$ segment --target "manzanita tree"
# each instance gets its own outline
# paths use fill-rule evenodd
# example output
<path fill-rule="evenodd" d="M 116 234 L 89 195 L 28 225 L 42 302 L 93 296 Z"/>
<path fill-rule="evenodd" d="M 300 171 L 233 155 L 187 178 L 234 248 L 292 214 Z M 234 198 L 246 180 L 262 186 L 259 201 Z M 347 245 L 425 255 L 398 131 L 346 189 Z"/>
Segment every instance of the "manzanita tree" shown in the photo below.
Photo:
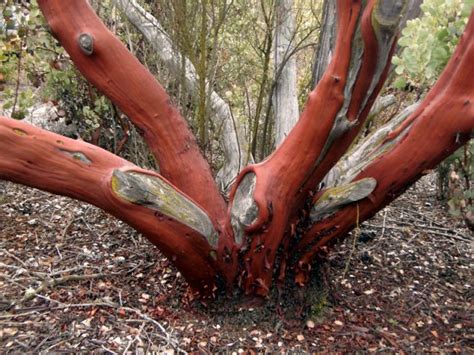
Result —
<path fill-rule="evenodd" d="M 228 201 L 221 195 L 210 169 L 185 121 L 158 82 L 102 23 L 85 0 L 38 0 L 52 31 L 83 75 L 117 105 L 137 127 L 159 163 L 159 172 L 144 170 L 113 154 L 82 141 L 72 140 L 5 117 L 0 117 L 0 178 L 78 199 L 94 205 L 124 221 L 142 233 L 172 261 L 193 288 L 205 296 L 213 296 L 220 290 L 241 290 L 247 295 L 268 296 L 273 280 L 283 282 L 289 279 L 301 286 L 307 283 L 311 266 L 316 256 L 337 239 L 343 237 L 357 224 L 370 217 L 399 195 L 418 178 L 471 138 L 474 126 L 474 18 L 472 14 L 455 52 L 440 78 L 419 105 L 410 107 L 359 145 L 349 149 L 362 126 L 386 78 L 409 0 L 337 0 L 337 33 L 330 63 L 315 89 L 311 92 L 298 122 L 274 153 L 261 163 L 248 166 L 237 175 Z"/>

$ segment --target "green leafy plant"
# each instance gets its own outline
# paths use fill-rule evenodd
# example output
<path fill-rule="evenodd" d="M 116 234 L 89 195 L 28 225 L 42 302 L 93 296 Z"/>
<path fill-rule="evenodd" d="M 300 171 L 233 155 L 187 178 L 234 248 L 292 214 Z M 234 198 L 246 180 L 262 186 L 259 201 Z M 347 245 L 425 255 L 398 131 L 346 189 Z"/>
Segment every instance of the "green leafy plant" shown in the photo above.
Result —
<path fill-rule="evenodd" d="M 30 74 L 37 73 L 37 67 L 41 65 L 45 66 L 48 62 L 48 56 L 43 53 L 39 54 L 37 50 L 38 48 L 48 36 L 45 33 L 43 25 L 44 20 L 41 15 L 36 1 L 20 3 L 12 1 L 3 1 L 4 7 L 0 15 L 0 91 L 3 91 L 3 97 L 5 101 L 3 105 L 3 110 L 11 110 L 11 116 L 18 119 L 23 119 L 27 114 L 34 101 L 34 94 L 29 84 L 24 88 L 20 87 L 30 78 Z M 35 86 L 40 86 L 38 81 Z"/>
<path fill-rule="evenodd" d="M 409 21 L 403 30 L 402 35 L 398 43 L 403 49 L 399 55 L 393 57 L 392 61 L 395 66 L 395 72 L 398 76 L 393 85 L 397 88 L 403 88 L 408 84 L 414 85 L 424 91 L 434 83 L 450 58 L 467 22 L 468 17 L 474 4 L 474 0 L 425 0 L 421 6 L 423 13 L 421 17 Z"/>
<path fill-rule="evenodd" d="M 403 89 L 408 85 L 417 87 L 420 94 L 430 88 L 437 79 L 447 63 L 455 48 L 463 31 L 474 5 L 474 0 L 425 0 L 421 6 L 423 13 L 421 17 L 408 22 L 398 43 L 403 48 L 398 56 L 394 56 L 392 61 L 395 66 L 395 72 L 397 76 L 392 85 L 396 88 Z M 447 201 L 449 212 L 455 216 L 460 216 L 473 211 L 473 193 L 471 188 L 473 177 L 473 146 L 472 141 L 448 158 L 438 167 L 438 191 L 440 198 Z"/>

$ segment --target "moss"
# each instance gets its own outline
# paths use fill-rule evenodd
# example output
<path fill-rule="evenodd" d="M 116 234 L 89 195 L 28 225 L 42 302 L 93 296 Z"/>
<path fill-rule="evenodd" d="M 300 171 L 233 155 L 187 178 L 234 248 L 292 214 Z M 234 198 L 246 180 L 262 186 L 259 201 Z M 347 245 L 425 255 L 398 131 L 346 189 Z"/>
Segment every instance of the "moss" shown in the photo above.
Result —
<path fill-rule="evenodd" d="M 329 305 L 328 296 L 326 291 L 322 291 L 322 292 L 316 294 L 313 298 L 313 302 L 311 303 L 311 307 L 307 316 L 313 320 L 317 319 L 321 319 L 324 315 L 325 311 L 327 310 Z"/>
<path fill-rule="evenodd" d="M 230 323 L 238 325 L 243 328 L 250 328 L 256 326 L 260 328 L 274 328 L 276 333 L 284 332 L 291 324 L 299 328 L 303 327 L 308 319 L 315 321 L 322 321 L 330 311 L 331 307 L 330 296 L 322 281 L 322 270 L 316 266 L 311 271 L 310 282 L 303 288 L 294 284 L 294 275 L 289 269 L 284 284 L 280 289 L 273 287 L 268 299 L 250 298 L 237 291 L 232 296 L 222 295 L 213 302 L 207 305 L 198 302 L 196 306 L 216 323 Z"/>

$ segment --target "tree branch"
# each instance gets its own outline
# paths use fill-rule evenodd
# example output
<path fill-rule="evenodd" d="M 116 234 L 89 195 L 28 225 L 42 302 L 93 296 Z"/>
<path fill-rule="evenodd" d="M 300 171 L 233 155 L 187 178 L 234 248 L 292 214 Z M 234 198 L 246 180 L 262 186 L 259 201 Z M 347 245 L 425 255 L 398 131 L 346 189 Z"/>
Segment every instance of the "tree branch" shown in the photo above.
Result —
<path fill-rule="evenodd" d="M 76 141 L 29 125 L 25 123 L 0 116 L 0 178 L 80 200 L 94 205 L 122 220 L 142 233 L 166 255 L 180 270 L 191 285 L 199 289 L 212 289 L 215 277 L 213 251 L 215 243 L 214 228 L 209 218 L 198 205 L 159 175 L 139 168 L 119 157 L 102 149 L 82 141 Z M 129 190 L 134 187 L 141 184 L 153 185 L 146 196 L 140 195 L 141 190 L 132 195 Z M 134 182 L 126 184 L 131 175 Z M 176 204 L 181 210 L 176 214 Z"/>
<path fill-rule="evenodd" d="M 439 79 L 422 102 L 413 113 L 381 140 L 377 140 L 377 144 L 365 159 L 363 167 L 355 170 L 356 176 L 349 175 L 353 182 L 367 177 L 377 180 L 377 186 L 368 197 L 354 204 L 347 205 L 329 217 L 317 223 L 307 232 L 298 245 L 295 252 L 301 255 L 298 265 L 297 282 L 303 285 L 307 280 L 310 264 L 314 257 L 327 244 L 346 234 L 356 224 L 356 214 L 358 209 L 361 222 L 369 218 L 402 193 L 409 185 L 435 166 L 470 139 L 474 131 L 474 83 L 467 73 L 474 71 L 474 13 L 472 13 L 465 31 L 454 54 Z"/>
<path fill-rule="evenodd" d="M 182 69 L 182 63 L 184 62 L 184 74 L 186 89 L 195 94 L 199 92 L 199 84 L 195 68 L 191 61 L 180 53 L 173 44 L 169 36 L 155 17 L 144 9 L 134 0 L 114 0 L 114 2 L 130 21 L 151 45 L 162 61 L 171 73 L 178 75 Z M 222 125 L 222 133 L 219 139 L 220 144 L 224 153 L 225 161 L 224 165 L 217 175 L 218 182 L 223 191 L 232 183 L 242 167 L 248 163 L 249 158 L 246 153 L 244 134 L 239 122 L 234 122 L 229 105 L 214 91 L 208 87 L 205 91 L 210 91 L 209 96 L 209 102 L 210 108 L 216 120 L 220 122 L 215 125 Z"/>
<path fill-rule="evenodd" d="M 408 117 L 413 114 L 419 105 L 419 103 L 415 103 L 406 108 L 388 122 L 369 135 L 362 141 L 346 153 L 329 172 L 324 179 L 324 187 L 332 187 L 349 183 L 354 177 L 377 157 L 390 147 L 386 145 L 383 150 L 377 149 L 381 142 L 385 140 L 389 134 L 401 126 Z M 392 141 L 389 145 L 392 145 L 396 142 Z"/>
<path fill-rule="evenodd" d="M 38 0 L 39 5 L 49 24 L 53 33 L 68 53 L 79 71 L 94 85 L 114 102 L 131 120 L 143 136 L 158 161 L 161 174 L 194 199 L 213 216 L 223 219 L 225 212 L 225 204 L 219 193 L 208 164 L 200 152 L 194 137 L 176 108 L 171 104 L 171 100 L 156 80 L 146 69 L 105 26 L 96 15 L 86 0 Z"/>

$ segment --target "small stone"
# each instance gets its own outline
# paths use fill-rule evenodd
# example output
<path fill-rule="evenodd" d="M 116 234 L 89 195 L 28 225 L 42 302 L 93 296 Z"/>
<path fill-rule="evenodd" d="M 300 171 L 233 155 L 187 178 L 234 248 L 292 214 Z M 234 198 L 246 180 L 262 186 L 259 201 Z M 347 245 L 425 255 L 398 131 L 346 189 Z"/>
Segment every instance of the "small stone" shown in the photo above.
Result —
<path fill-rule="evenodd" d="M 3 334 L 9 336 L 14 336 L 18 331 L 18 329 L 16 328 L 4 328 L 3 330 Z"/>
<path fill-rule="evenodd" d="M 102 333 L 106 333 L 110 331 L 112 329 L 105 326 L 101 326 L 100 328 L 100 332 Z"/>

